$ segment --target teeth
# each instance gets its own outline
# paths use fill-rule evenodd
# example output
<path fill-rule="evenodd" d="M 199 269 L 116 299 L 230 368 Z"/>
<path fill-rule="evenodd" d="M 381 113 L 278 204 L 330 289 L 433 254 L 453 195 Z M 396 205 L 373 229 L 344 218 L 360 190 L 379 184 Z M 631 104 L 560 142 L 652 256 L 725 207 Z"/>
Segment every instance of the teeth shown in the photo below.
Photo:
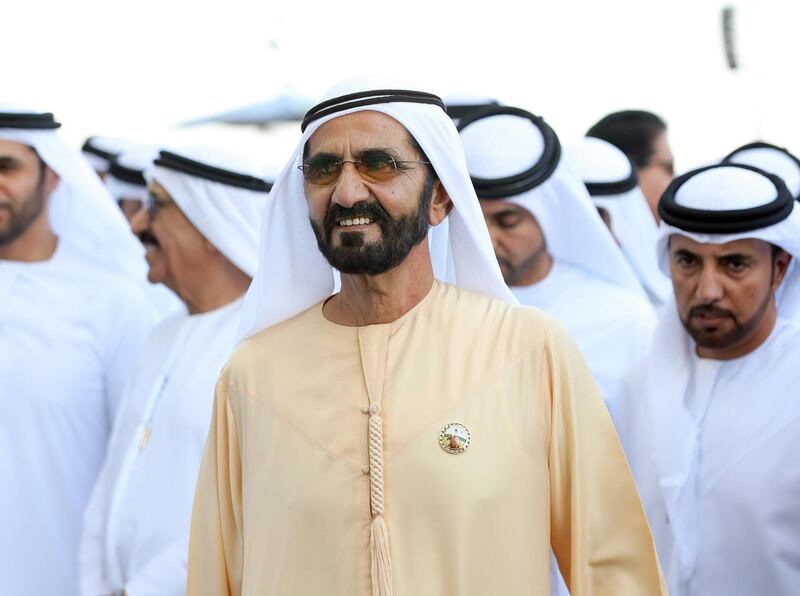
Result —
<path fill-rule="evenodd" d="M 339 223 L 340 226 L 345 227 L 359 225 L 366 225 L 372 223 L 371 219 L 364 217 L 359 218 L 355 218 L 342 220 Z"/>

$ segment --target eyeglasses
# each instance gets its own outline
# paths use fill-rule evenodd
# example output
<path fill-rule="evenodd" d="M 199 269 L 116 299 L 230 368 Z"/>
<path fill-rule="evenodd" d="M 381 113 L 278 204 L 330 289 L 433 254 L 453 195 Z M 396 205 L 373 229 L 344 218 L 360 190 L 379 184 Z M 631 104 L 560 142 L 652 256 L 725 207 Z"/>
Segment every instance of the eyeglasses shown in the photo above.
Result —
<path fill-rule="evenodd" d="M 154 218 L 159 208 L 163 208 L 173 203 L 174 201 L 165 199 L 154 194 L 150 192 L 146 201 L 145 206 L 151 219 Z"/>
<path fill-rule="evenodd" d="M 306 182 L 317 185 L 329 185 L 338 179 L 345 163 L 352 163 L 361 177 L 367 182 L 383 182 L 393 178 L 408 165 L 413 164 L 432 165 L 426 161 L 404 160 L 397 160 L 386 152 L 380 151 L 365 151 L 359 160 L 341 160 L 331 156 L 322 156 L 314 157 L 298 167 L 302 172 Z"/>

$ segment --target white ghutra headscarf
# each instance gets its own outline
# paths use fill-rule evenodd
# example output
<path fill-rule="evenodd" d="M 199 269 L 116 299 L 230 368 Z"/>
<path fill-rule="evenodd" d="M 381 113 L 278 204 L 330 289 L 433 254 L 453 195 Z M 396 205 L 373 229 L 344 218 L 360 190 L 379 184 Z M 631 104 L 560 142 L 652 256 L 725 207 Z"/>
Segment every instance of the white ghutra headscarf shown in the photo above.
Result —
<path fill-rule="evenodd" d="M 216 147 L 194 147 L 175 151 L 162 151 L 152 167 L 144 173 L 148 181 L 154 180 L 164 187 L 186 217 L 210 243 L 238 268 L 252 279 L 258 267 L 259 232 L 270 185 L 257 175 L 256 168 L 242 157 Z"/>
<path fill-rule="evenodd" d="M 509 189 L 519 183 L 521 189 L 518 193 L 512 190 L 502 192 L 497 198 L 522 207 L 533 214 L 542 229 L 548 251 L 557 260 L 579 268 L 607 282 L 644 296 L 642 286 L 597 212 L 579 175 L 560 151 L 560 145 L 554 132 L 539 118 L 518 108 L 499 106 L 474 113 L 460 122 L 459 127 L 470 173 L 474 179 L 486 181 L 487 188 L 496 181 L 520 180 L 508 183 Z M 524 180 L 527 171 L 531 182 Z"/>
<path fill-rule="evenodd" d="M 743 239 L 758 239 L 780 247 L 792 255 L 795 262 L 800 258 L 800 206 L 794 201 L 780 178 L 749 166 L 722 164 L 694 170 L 674 180 L 662 198 L 660 206 L 662 221 L 659 231 L 658 248 L 659 263 L 665 274 L 669 274 L 669 240 L 674 235 L 685 236 L 698 243 L 722 244 Z M 689 382 L 694 343 L 681 324 L 674 297 L 664 308 L 652 342 L 652 348 L 642 368 L 643 390 L 636 397 L 645 400 L 645 410 L 649 416 L 656 472 L 675 539 L 677 560 L 670 567 L 680 575 L 672 580 L 679 582 L 691 576 L 697 556 L 699 515 L 696 498 L 698 466 L 698 425 L 682 401 Z M 800 276 L 793 262 L 782 284 L 778 305 L 779 316 L 791 318 L 800 310 L 800 302 L 796 298 L 800 292 Z"/>
<path fill-rule="evenodd" d="M 636 169 L 628 157 L 619 149 L 606 141 L 597 138 L 585 137 L 576 144 L 566 148 L 566 156 L 580 175 L 595 205 L 606 209 L 611 217 L 611 227 L 623 253 L 655 306 L 660 306 L 667 302 L 672 292 L 670 281 L 657 266 L 656 243 L 658 228 L 656 221 L 636 181 Z"/>
<path fill-rule="evenodd" d="M 743 146 L 735 150 L 723 159 L 723 163 L 734 163 L 751 165 L 781 178 L 795 199 L 800 200 L 800 160 L 786 149 L 763 142 L 755 142 Z"/>
<path fill-rule="evenodd" d="M 34 149 L 40 157 L 61 179 L 50 197 L 50 219 L 53 230 L 60 240 L 78 251 L 87 264 L 93 264 L 128 276 L 139 282 L 144 282 L 147 268 L 144 258 L 144 248 L 130 230 L 128 223 L 100 179 L 80 153 L 69 146 L 61 139 L 54 128 L 28 128 L 22 123 L 18 129 L 11 124 L 0 126 L 0 139 L 24 144 Z M 37 115 L 32 111 L 0 104 L 0 114 Z"/>

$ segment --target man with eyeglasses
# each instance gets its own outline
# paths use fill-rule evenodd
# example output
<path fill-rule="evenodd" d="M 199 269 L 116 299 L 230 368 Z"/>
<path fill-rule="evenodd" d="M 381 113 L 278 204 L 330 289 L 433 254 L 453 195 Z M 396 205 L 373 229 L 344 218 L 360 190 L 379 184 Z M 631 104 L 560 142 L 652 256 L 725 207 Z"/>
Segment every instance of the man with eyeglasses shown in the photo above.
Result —
<path fill-rule="evenodd" d="M 107 455 L 87 510 L 80 555 L 81 589 L 83 596 L 184 594 L 188 537 L 194 487 L 211 414 L 214 384 L 235 343 L 243 296 L 257 268 L 260 215 L 268 195 L 269 184 L 255 175 L 243 159 L 206 146 L 176 152 L 162 151 L 146 174 L 149 184 L 149 209 L 142 209 L 133 219 L 133 228 L 146 246 L 150 282 L 166 284 L 184 303 L 187 312 L 167 319 L 154 330 L 130 379 L 113 428 Z"/>
<path fill-rule="evenodd" d="M 78 594 L 77 557 L 82 514 L 104 455 L 111 425 L 127 375 L 155 321 L 155 312 L 144 291 L 144 264 L 142 250 L 105 188 L 80 154 L 66 145 L 55 132 L 60 125 L 51 115 L 0 106 L 0 488 L 0 594 L 19 596 L 61 595 L 72 596 Z"/>
<path fill-rule="evenodd" d="M 107 174 L 104 179 L 104 184 L 126 218 L 129 222 L 148 204 L 149 198 L 145 172 L 152 167 L 153 160 L 158 157 L 159 150 L 152 146 L 135 146 L 130 149 L 111 159 Z M 183 309 L 183 304 L 171 290 L 161 283 L 149 283 L 147 287 L 147 292 L 154 303 L 159 313 L 163 317 L 173 314 Z"/>
<path fill-rule="evenodd" d="M 274 188 L 263 223 L 260 267 L 246 298 L 241 320 L 244 338 L 218 381 L 214 415 L 197 487 L 190 545 L 188 594 L 325 594 L 339 596 L 549 594 L 551 544 L 574 594 L 662 594 L 654 547 L 622 452 L 591 376 L 575 345 L 557 324 L 537 311 L 517 306 L 500 274 L 466 167 L 458 135 L 438 96 L 395 84 L 352 80 L 337 87 L 304 117 L 303 137 Z"/>

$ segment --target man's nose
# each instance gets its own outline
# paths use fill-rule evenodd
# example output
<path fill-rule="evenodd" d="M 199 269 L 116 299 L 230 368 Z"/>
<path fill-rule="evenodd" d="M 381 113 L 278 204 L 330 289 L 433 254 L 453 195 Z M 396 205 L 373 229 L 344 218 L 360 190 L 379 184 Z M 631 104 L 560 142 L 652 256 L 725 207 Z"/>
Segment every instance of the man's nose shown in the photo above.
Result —
<path fill-rule="evenodd" d="M 499 250 L 501 245 L 500 235 L 495 226 L 491 225 L 491 223 L 487 221 L 487 226 L 494 251 L 496 255 L 499 254 Z"/>
<path fill-rule="evenodd" d="M 367 200 L 370 196 L 370 192 L 357 170 L 355 164 L 347 162 L 343 164 L 338 180 L 336 181 L 334 190 L 331 199 L 332 203 L 336 203 L 346 208 L 350 208 L 356 203 Z"/>
<path fill-rule="evenodd" d="M 130 226 L 133 234 L 137 235 L 149 229 L 150 221 L 150 217 L 148 211 L 145 207 L 141 207 L 134 215 L 131 219 Z"/>
<path fill-rule="evenodd" d="M 718 273 L 710 266 L 706 266 L 701 270 L 696 291 L 696 297 L 703 303 L 709 303 L 720 300 L 724 295 L 724 289 Z"/>

